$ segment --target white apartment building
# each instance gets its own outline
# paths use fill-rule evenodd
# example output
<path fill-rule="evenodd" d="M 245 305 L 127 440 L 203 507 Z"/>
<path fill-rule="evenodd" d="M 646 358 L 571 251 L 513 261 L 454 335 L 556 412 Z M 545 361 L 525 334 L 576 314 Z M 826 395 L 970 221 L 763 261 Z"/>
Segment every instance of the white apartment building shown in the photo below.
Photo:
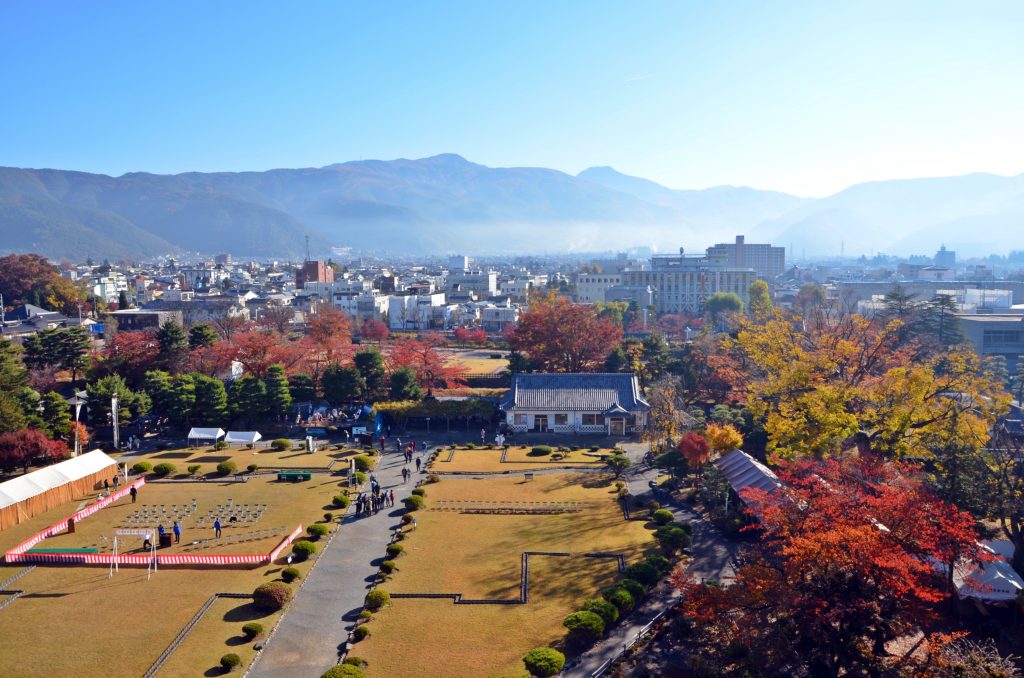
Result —
<path fill-rule="evenodd" d="M 108 274 L 94 277 L 91 281 L 91 290 L 94 295 L 105 300 L 109 305 L 118 301 L 120 292 L 128 293 L 128 279 L 124 274 L 117 272 L 111 272 Z"/>
<path fill-rule="evenodd" d="M 433 293 L 431 294 L 388 296 L 388 323 L 390 328 L 396 330 L 407 329 L 424 330 L 435 326 L 438 316 L 435 309 L 446 306 L 444 293 Z"/>
<path fill-rule="evenodd" d="M 650 288 L 653 292 L 653 304 L 657 313 L 703 313 L 706 299 L 715 293 L 736 293 L 746 304 L 749 300 L 748 288 L 760 276 L 751 268 L 739 268 L 727 267 L 704 256 L 686 256 L 681 249 L 679 255 L 659 255 L 652 257 L 650 267 L 622 271 L 622 286 L 628 288 Z"/>
<path fill-rule="evenodd" d="M 773 246 L 769 244 L 747 244 L 743 235 L 737 235 L 734 243 L 720 243 L 708 248 L 706 253 L 709 260 L 726 268 L 732 268 L 743 269 L 750 268 L 757 272 L 758 278 L 771 282 L 785 271 L 785 248 Z"/>
<path fill-rule="evenodd" d="M 576 280 L 576 302 L 590 304 L 606 301 L 605 295 L 608 289 L 622 284 L 622 274 L 617 273 L 578 273 Z"/>
<path fill-rule="evenodd" d="M 446 281 L 446 290 L 450 292 L 456 290 L 465 292 L 470 291 L 474 292 L 479 296 L 493 296 L 498 292 L 497 273 L 493 271 L 472 271 L 470 272 L 449 272 Z"/>

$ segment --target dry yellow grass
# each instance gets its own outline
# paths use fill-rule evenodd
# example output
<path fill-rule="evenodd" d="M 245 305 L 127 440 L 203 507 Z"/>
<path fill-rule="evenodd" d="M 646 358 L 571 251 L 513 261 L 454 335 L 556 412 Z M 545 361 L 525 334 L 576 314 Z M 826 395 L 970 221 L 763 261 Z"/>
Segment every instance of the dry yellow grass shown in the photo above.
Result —
<path fill-rule="evenodd" d="M 611 488 L 592 474 L 564 474 L 542 475 L 531 481 L 508 477 L 481 480 L 449 479 L 427 486 L 427 510 L 417 513 L 418 526 L 403 542 L 407 551 L 397 559 L 398 570 L 382 588 L 395 593 L 439 592 L 464 594 L 468 598 L 518 598 L 522 551 L 618 552 L 634 563 L 652 545 L 651 532 L 638 522 L 624 522 Z M 564 634 L 562 619 L 618 576 L 613 560 L 536 556 L 530 559 L 530 602 L 524 605 L 456 605 L 448 600 L 396 599 L 370 621 L 371 637 L 356 646 L 352 654 L 368 659 L 370 676 L 398 675 L 410 667 L 430 667 L 431 676 L 523 676 L 521 657 L 532 648 L 557 642 Z M 582 512 L 551 515 L 486 515 L 428 510 L 442 501 L 508 501 L 581 502 Z"/>
<path fill-rule="evenodd" d="M 13 585 L 27 593 L 0 612 L 0 676 L 35 676 L 60 674 L 86 676 L 142 675 L 210 596 L 217 592 L 249 593 L 259 584 L 278 579 L 283 559 L 276 564 L 248 569 L 193 569 L 165 567 L 148 579 L 145 568 L 123 568 L 111 578 L 104 567 L 40 566 Z M 338 490 L 338 480 L 320 476 L 308 483 L 286 484 L 257 478 L 244 484 L 211 483 L 151 484 L 142 487 L 137 503 L 188 503 L 195 496 L 201 509 L 231 499 L 240 503 L 268 503 L 268 510 L 259 527 L 307 525 L 323 516 L 324 507 Z M 243 624 L 256 616 L 246 600 L 220 600 L 202 621 L 200 627 L 174 655 L 159 675 L 201 676 L 227 652 L 237 652 L 246 662 L 253 656 L 250 645 L 235 645 Z M 130 509 L 130 499 L 81 521 L 75 534 L 46 539 L 39 547 L 99 545 L 98 535 L 111 534 L 120 514 Z M 0 540 L 5 550 L 78 509 L 77 501 L 0 533 Z M 197 553 L 238 552 L 267 552 L 281 539 L 277 537 L 233 547 L 210 548 Z M 22 566 L 0 566 L 0 581 L 22 570 Z M 185 542 L 205 534 L 185 523 Z M 276 622 L 271 616 L 257 619 L 268 629 Z M 304 573 L 312 563 L 299 564 Z M 163 552 L 180 552 L 179 546 Z"/>
<path fill-rule="evenodd" d="M 144 461 L 155 465 L 162 462 L 172 463 L 177 469 L 176 475 L 186 474 L 188 466 L 198 464 L 201 468 L 200 475 L 214 472 L 218 463 L 225 461 L 233 461 L 239 471 L 244 471 L 251 464 L 256 464 L 262 468 L 285 467 L 305 468 L 326 467 L 333 461 L 341 462 L 361 452 L 353 449 L 337 450 L 332 446 L 309 454 L 303 450 L 276 451 L 268 448 L 250 449 L 234 447 L 222 450 L 207 448 L 194 449 L 182 448 L 161 451 L 131 459 L 129 466 L 137 461 Z"/>
<path fill-rule="evenodd" d="M 502 449 L 457 449 L 451 461 L 446 461 L 450 453 L 443 449 L 431 466 L 431 470 L 439 472 L 510 472 L 567 467 L 600 467 L 604 464 L 603 460 L 585 455 L 583 450 L 566 452 L 563 459 L 555 460 L 550 456 L 530 456 L 530 447 L 510 447 L 505 462 L 501 462 Z"/>

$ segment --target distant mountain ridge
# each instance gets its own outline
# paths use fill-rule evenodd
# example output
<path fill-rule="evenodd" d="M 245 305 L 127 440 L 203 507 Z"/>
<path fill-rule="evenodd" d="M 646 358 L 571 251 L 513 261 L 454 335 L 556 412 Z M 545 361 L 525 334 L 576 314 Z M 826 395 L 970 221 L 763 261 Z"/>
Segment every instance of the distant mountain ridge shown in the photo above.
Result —
<path fill-rule="evenodd" d="M 1024 178 L 988 175 L 866 183 L 818 200 L 750 188 L 725 186 L 701 190 L 676 190 L 605 167 L 592 167 L 575 176 L 546 168 L 491 168 L 450 153 L 416 160 L 357 161 L 312 168 L 163 175 L 134 172 L 117 177 L 64 170 L 0 168 L 0 251 L 36 251 L 54 258 L 136 258 L 185 251 L 290 259 L 304 254 L 306 235 L 316 253 L 326 253 L 330 246 L 351 246 L 358 250 L 396 253 L 594 251 L 646 245 L 669 251 L 684 245 L 690 252 L 745 232 L 749 242 L 766 240 L 812 254 L 838 253 L 844 243 L 847 255 L 875 251 L 927 251 L 941 242 L 954 249 L 965 235 L 986 247 L 1018 246 L 1024 210 Z"/>

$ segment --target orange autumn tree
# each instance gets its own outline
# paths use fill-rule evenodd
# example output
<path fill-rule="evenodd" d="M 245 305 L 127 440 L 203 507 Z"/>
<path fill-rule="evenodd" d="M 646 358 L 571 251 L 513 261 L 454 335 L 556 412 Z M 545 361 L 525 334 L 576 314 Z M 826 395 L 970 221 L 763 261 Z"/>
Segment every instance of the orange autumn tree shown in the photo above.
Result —
<path fill-rule="evenodd" d="M 951 580 L 936 576 L 935 562 L 948 565 L 962 558 L 983 562 L 991 558 L 978 544 L 973 517 L 938 499 L 924 486 L 915 467 L 897 465 L 874 456 L 840 460 L 787 462 L 777 471 L 784 488 L 771 493 L 750 488 L 742 493 L 763 534 L 751 543 L 730 587 L 716 587 L 696 582 L 681 571 L 673 575 L 673 584 L 683 592 L 683 612 L 696 622 L 701 654 L 721 673 L 728 674 L 739 655 L 767 675 L 884 675 L 888 660 L 887 642 L 913 633 L 933 619 L 937 605 L 952 594 Z"/>
<path fill-rule="evenodd" d="M 420 338 L 402 338 L 392 342 L 386 357 L 386 363 L 390 372 L 409 367 L 415 374 L 419 385 L 429 394 L 436 388 L 456 388 L 465 385 L 463 368 L 448 364 L 437 348 L 444 343 L 444 338 L 430 333 Z"/>
<path fill-rule="evenodd" d="M 312 378 L 314 385 L 319 386 L 323 372 L 329 365 L 344 365 L 350 361 L 354 353 L 351 341 L 351 323 L 347 314 L 333 306 L 326 305 L 320 307 L 319 312 L 309 318 L 305 335 L 295 346 L 300 355 L 297 367 Z"/>
<path fill-rule="evenodd" d="M 592 307 L 577 304 L 552 292 L 546 295 L 535 295 L 531 297 L 529 309 L 520 316 L 519 324 L 506 335 L 510 345 L 514 350 L 527 353 L 532 363 L 538 365 L 542 371 L 572 373 L 593 371 L 602 367 L 610 351 L 618 345 L 622 337 L 622 329 L 612 321 L 599 317 Z"/>
<path fill-rule="evenodd" d="M 702 434 L 695 431 L 691 431 L 682 436 L 676 448 L 676 449 L 687 461 L 690 467 L 695 470 L 699 480 L 703 474 L 703 466 L 710 458 L 711 446 L 707 438 Z"/>
<path fill-rule="evenodd" d="M 715 454 L 719 455 L 740 448 L 743 444 L 743 438 L 741 433 L 731 424 L 723 424 L 709 423 L 705 429 L 704 434 Z"/>

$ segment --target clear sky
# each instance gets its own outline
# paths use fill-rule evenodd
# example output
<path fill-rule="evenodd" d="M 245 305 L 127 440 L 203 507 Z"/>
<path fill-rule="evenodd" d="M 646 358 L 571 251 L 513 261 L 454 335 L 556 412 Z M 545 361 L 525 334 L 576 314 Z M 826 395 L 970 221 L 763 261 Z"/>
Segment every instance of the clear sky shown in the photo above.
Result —
<path fill-rule="evenodd" d="M 1024 173 L 1024 2 L 710 2 L 586 1 L 342 2 L 1 0 L 0 10 L 0 166 L 65 168 L 107 173 L 239 170 L 316 166 L 363 158 L 421 157 L 450 151 L 491 166 L 546 166 L 574 173 L 592 165 L 607 165 L 681 189 L 734 183 L 819 197 L 864 180 L 985 172 Z"/>

